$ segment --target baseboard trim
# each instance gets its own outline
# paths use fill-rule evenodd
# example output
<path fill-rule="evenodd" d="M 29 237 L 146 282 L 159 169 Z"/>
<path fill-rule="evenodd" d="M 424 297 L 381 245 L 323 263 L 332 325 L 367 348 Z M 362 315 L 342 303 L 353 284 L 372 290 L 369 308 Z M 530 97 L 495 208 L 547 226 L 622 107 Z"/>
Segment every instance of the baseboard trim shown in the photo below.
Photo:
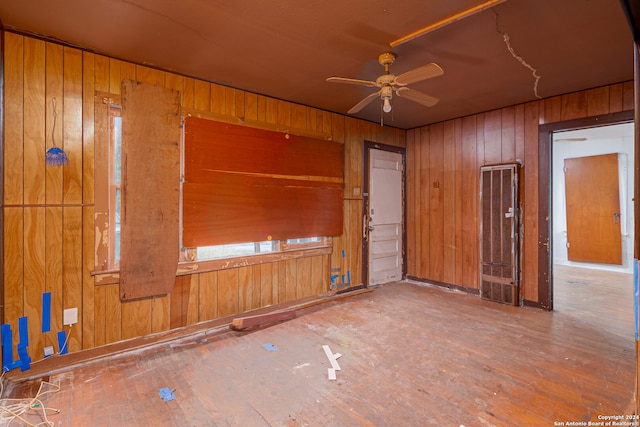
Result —
<path fill-rule="evenodd" d="M 428 279 L 426 279 L 408 275 L 405 277 L 409 280 L 425 283 L 452 290 L 460 291 L 468 294 L 475 295 L 480 295 L 480 290 L 476 288 L 464 287 L 466 286 L 452 284 Z"/>

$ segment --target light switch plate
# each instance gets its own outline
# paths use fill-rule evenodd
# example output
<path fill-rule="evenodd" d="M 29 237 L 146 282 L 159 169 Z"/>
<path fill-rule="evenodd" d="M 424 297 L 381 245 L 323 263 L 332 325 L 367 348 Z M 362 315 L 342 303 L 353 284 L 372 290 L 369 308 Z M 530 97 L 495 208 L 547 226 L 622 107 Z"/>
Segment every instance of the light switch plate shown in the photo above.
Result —
<path fill-rule="evenodd" d="M 48 346 L 44 348 L 44 356 L 45 358 L 53 355 L 54 353 L 53 347 L 52 346 Z"/>
<path fill-rule="evenodd" d="M 78 321 L 78 308 L 76 307 L 74 308 L 65 309 L 63 313 L 63 323 L 65 326 L 70 325 L 76 324 Z"/>

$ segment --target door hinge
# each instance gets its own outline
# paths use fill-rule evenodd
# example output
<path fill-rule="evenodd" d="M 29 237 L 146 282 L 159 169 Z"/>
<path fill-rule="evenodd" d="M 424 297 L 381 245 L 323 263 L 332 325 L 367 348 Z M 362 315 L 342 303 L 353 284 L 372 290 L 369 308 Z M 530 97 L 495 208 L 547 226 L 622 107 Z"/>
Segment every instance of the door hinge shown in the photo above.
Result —
<path fill-rule="evenodd" d="M 566 167 L 567 166 L 563 167 L 563 172 L 566 173 L 568 172 L 568 168 Z"/>
<path fill-rule="evenodd" d="M 567 242 L 566 245 L 567 250 L 569 247 L 570 249 L 571 244 L 570 246 L 570 242 Z"/>

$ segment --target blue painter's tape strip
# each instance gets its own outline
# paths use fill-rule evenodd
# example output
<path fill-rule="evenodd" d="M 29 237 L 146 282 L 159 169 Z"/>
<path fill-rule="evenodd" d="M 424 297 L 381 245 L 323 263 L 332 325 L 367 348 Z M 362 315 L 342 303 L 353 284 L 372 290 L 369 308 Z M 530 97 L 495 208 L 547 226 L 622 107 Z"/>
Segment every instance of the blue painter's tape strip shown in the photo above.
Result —
<path fill-rule="evenodd" d="M 50 313 L 51 313 L 51 292 L 44 292 L 42 298 L 42 332 L 44 333 L 50 331 L 51 319 Z"/>
<path fill-rule="evenodd" d="M 3 371 L 8 371 L 13 369 L 13 358 L 12 337 L 12 333 L 10 324 L 3 324 L 1 327 L 2 341 Z"/>
<path fill-rule="evenodd" d="M 31 358 L 29 357 L 28 352 L 26 347 L 19 347 L 18 349 L 18 353 L 20 360 L 20 367 L 23 372 L 30 369 Z"/>
<path fill-rule="evenodd" d="M 342 283 L 343 285 L 345 282 L 345 277 L 344 273 L 341 277 Z"/>
<path fill-rule="evenodd" d="M 18 348 L 23 348 L 29 346 L 28 325 L 28 318 L 25 316 L 18 318 L 18 323 L 19 341 Z"/>
<path fill-rule="evenodd" d="M 347 283 L 349 283 L 350 285 L 351 281 L 350 270 L 347 270 Z"/>
<path fill-rule="evenodd" d="M 635 338 L 637 342 L 639 339 L 639 326 L 640 322 L 639 315 L 639 306 L 638 308 L 639 300 L 639 282 L 638 284 L 639 276 L 639 270 L 638 259 L 634 259 L 634 307 L 635 329 Z"/>
<path fill-rule="evenodd" d="M 65 331 L 59 331 L 57 337 L 58 335 L 59 353 L 62 355 L 67 353 L 66 336 Z"/>
<path fill-rule="evenodd" d="M 342 258 L 345 258 L 345 252 L 344 248 L 341 252 L 342 256 Z"/>

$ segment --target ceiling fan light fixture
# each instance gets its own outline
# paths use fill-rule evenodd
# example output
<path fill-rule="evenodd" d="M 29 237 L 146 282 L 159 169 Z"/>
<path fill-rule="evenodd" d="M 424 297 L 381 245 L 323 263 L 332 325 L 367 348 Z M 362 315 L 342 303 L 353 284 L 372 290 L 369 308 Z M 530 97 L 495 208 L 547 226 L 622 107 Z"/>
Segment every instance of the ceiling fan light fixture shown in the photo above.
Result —
<path fill-rule="evenodd" d="M 390 99 L 385 97 L 383 100 L 383 106 L 382 108 L 385 113 L 387 113 L 391 112 L 392 108 L 390 101 Z"/>
<path fill-rule="evenodd" d="M 329 77 L 326 81 L 331 82 L 381 88 L 377 92 L 371 93 L 347 111 L 347 114 L 356 114 L 376 99 L 382 99 L 382 109 L 384 113 L 389 113 L 392 109 L 391 101 L 394 90 L 398 96 L 418 103 L 429 107 L 435 105 L 438 101 L 438 99 L 418 91 L 408 88 L 407 85 L 442 75 L 443 71 L 441 67 L 434 63 L 430 63 L 408 71 L 396 76 L 389 71 L 389 65 L 395 60 L 395 55 L 391 53 L 380 54 L 379 60 L 380 64 L 385 66 L 385 74 L 381 75 L 375 81 L 338 77 Z"/>

